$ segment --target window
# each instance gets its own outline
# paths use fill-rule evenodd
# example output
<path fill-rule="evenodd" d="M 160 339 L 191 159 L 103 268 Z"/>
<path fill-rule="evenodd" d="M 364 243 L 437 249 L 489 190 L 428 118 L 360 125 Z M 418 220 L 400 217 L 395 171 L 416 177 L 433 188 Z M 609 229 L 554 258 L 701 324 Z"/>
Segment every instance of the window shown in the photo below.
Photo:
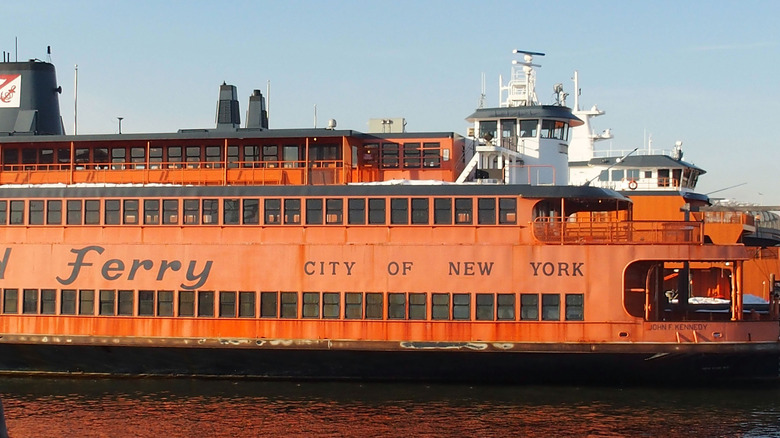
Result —
<path fill-rule="evenodd" d="M 185 153 L 186 157 L 187 167 L 194 168 L 198 167 L 201 160 L 201 150 L 200 146 L 185 146 Z"/>
<path fill-rule="evenodd" d="M 404 143 L 403 147 L 404 161 L 404 168 L 421 168 L 421 154 L 420 143 L 416 142 L 414 143 Z"/>
<path fill-rule="evenodd" d="M 268 167 L 278 167 L 278 145 L 266 145 L 262 147 L 262 161 L 266 162 Z"/>
<path fill-rule="evenodd" d="M 223 223 L 226 225 L 232 225 L 239 224 L 241 215 L 240 210 L 240 201 L 237 199 L 223 199 Z"/>
<path fill-rule="evenodd" d="M 239 155 L 239 147 L 235 145 L 229 145 L 227 151 L 227 163 L 228 161 L 227 168 L 237 168 L 240 160 Z"/>
<path fill-rule="evenodd" d="M 101 200 L 86 200 L 84 209 L 85 213 L 84 218 L 84 223 L 88 225 L 100 225 L 100 208 Z"/>
<path fill-rule="evenodd" d="M 382 319 L 383 315 L 383 295 L 380 293 L 366 293 L 365 298 L 365 319 Z"/>
<path fill-rule="evenodd" d="M 365 224 L 365 199 L 348 199 L 348 224 Z"/>
<path fill-rule="evenodd" d="M 264 201 L 265 217 L 265 224 L 281 224 L 281 199 L 267 199 Z"/>
<path fill-rule="evenodd" d="M 343 220 L 343 199 L 326 199 L 326 224 L 341 224 Z"/>
<path fill-rule="evenodd" d="M 520 137 L 525 138 L 535 138 L 537 134 L 538 120 L 520 120 Z"/>
<path fill-rule="evenodd" d="M 410 293 L 408 299 L 409 299 L 408 318 L 411 320 L 427 320 L 426 297 L 426 293 Z"/>
<path fill-rule="evenodd" d="M 198 317 L 214 317 L 214 291 L 198 291 L 197 314 Z"/>
<path fill-rule="evenodd" d="M 295 292 L 281 292 L 281 318 L 298 318 L 298 313 L 297 302 L 298 294 Z"/>
<path fill-rule="evenodd" d="M 244 199 L 243 202 L 243 210 L 242 214 L 244 224 L 259 224 L 259 199 Z"/>
<path fill-rule="evenodd" d="M 219 294 L 219 316 L 222 317 L 231 317 L 231 318 L 236 316 L 236 292 L 230 291 L 221 291 Z"/>
<path fill-rule="evenodd" d="M 433 293 L 432 296 L 432 320 L 450 320 L 450 295 L 445 293 Z"/>
<path fill-rule="evenodd" d="M 194 316 L 195 312 L 195 295 L 194 291 L 179 291 L 178 316 L 183 317 L 190 317 Z"/>
<path fill-rule="evenodd" d="M 405 294 L 401 293 L 388 293 L 388 319 L 404 319 L 406 315 L 406 299 Z"/>
<path fill-rule="evenodd" d="M 255 293 L 248 291 L 240 291 L 239 294 L 239 300 L 238 317 L 255 317 Z"/>
<path fill-rule="evenodd" d="M 479 138 L 485 140 L 489 142 L 497 137 L 497 120 L 490 121 L 484 120 L 479 122 Z"/>
<path fill-rule="evenodd" d="M 112 163 L 117 163 L 112 165 L 112 169 L 119 170 L 124 168 L 123 164 L 125 163 L 126 151 L 124 148 L 111 148 L 111 159 Z"/>
<path fill-rule="evenodd" d="M 539 300 L 538 295 L 534 294 L 521 294 L 520 309 L 520 316 L 521 320 L 539 320 Z"/>
<path fill-rule="evenodd" d="M 156 163 L 154 164 L 150 164 L 150 169 L 160 169 L 163 156 L 163 147 L 150 147 L 149 152 L 149 159 L 150 163 Z"/>
<path fill-rule="evenodd" d="M 624 177 L 625 174 L 624 169 L 614 169 L 612 170 L 611 171 L 611 181 L 622 181 Z"/>
<path fill-rule="evenodd" d="M 362 319 L 362 293 L 349 293 L 345 293 L 345 319 Z"/>
<path fill-rule="evenodd" d="M 560 320 L 560 296 L 556 294 L 542 294 L 542 320 L 551 321 L 556 321 Z"/>
<path fill-rule="evenodd" d="M 120 200 L 105 200 L 104 223 L 107 225 L 116 225 L 120 224 Z"/>
<path fill-rule="evenodd" d="M 217 199 L 204 199 L 202 202 L 202 224 L 213 224 L 217 225 L 219 217 L 219 203 Z"/>
<path fill-rule="evenodd" d="M 124 200 L 124 224 L 139 224 L 139 200 Z"/>
<path fill-rule="evenodd" d="M 390 220 L 391 224 L 408 224 L 408 199 L 404 198 L 393 198 L 390 203 L 391 207 L 391 215 Z"/>
<path fill-rule="evenodd" d="M 278 315 L 278 306 L 277 302 L 278 300 L 278 296 L 277 292 L 261 292 L 261 300 L 260 317 L 265 318 L 276 318 Z"/>
<path fill-rule="evenodd" d="M 469 320 L 471 315 L 470 314 L 470 294 L 453 294 L 453 320 Z"/>
<path fill-rule="evenodd" d="M 56 308 L 56 290 L 52 289 L 41 289 L 41 314 L 55 314 Z"/>
<path fill-rule="evenodd" d="M 319 293 L 315 292 L 303 292 L 303 299 L 302 318 L 319 318 L 319 302 L 320 298 Z"/>
<path fill-rule="evenodd" d="M 144 201 L 144 224 L 159 224 L 160 201 L 155 199 L 148 199 Z"/>
<path fill-rule="evenodd" d="M 452 224 L 452 199 L 448 198 L 434 198 L 434 224 L 440 224 L 445 225 Z"/>
<path fill-rule="evenodd" d="M 136 168 L 143 168 L 143 163 L 145 163 L 145 147 L 132 147 L 130 151 L 131 153 L 131 159 L 132 163 L 138 163 L 142 165 L 136 165 Z"/>
<path fill-rule="evenodd" d="M 323 303 L 322 308 L 322 317 L 329 319 L 336 319 L 340 317 L 340 293 L 323 293 L 322 299 Z"/>
<path fill-rule="evenodd" d="M 66 315 L 76 315 L 76 290 L 65 289 L 61 291 L 61 304 L 60 313 Z"/>
<path fill-rule="evenodd" d="M 476 320 L 494 320 L 494 299 L 495 299 L 493 294 L 476 294 Z"/>
<path fill-rule="evenodd" d="M 383 143 L 381 150 L 381 166 L 385 168 L 399 168 L 399 145 L 396 143 Z"/>
<path fill-rule="evenodd" d="M 565 320 L 570 321 L 583 321 L 584 319 L 583 304 L 584 298 L 583 294 L 565 294 Z"/>
<path fill-rule="evenodd" d="M 38 314 L 38 289 L 23 289 L 23 295 L 22 314 Z"/>
<path fill-rule="evenodd" d="M 113 316 L 115 311 L 114 312 L 115 298 L 115 290 L 99 290 L 99 307 L 98 311 L 99 315 L 107 316 Z"/>
<path fill-rule="evenodd" d="M 184 225 L 196 225 L 200 223 L 200 201 L 197 199 L 185 199 L 183 201 L 183 205 Z"/>
<path fill-rule="evenodd" d="M 221 146 L 212 146 L 210 145 L 205 147 L 205 159 L 207 163 L 207 167 L 216 168 L 221 167 Z"/>
<path fill-rule="evenodd" d="M 499 198 L 499 224 L 516 224 L 517 220 L 516 206 L 517 200 L 514 198 Z"/>
<path fill-rule="evenodd" d="M 258 145 L 244 145 L 244 167 L 256 167 L 254 164 L 260 160 L 260 151 Z"/>
<path fill-rule="evenodd" d="M 7 222 L 6 217 L 7 219 L 7 201 L 3 200 L 4 201 L 0 201 L 0 225 L 5 225 Z"/>
<path fill-rule="evenodd" d="M 80 200 L 67 200 L 67 225 L 82 225 L 82 205 Z"/>
<path fill-rule="evenodd" d="M 171 146 L 167 148 L 168 163 L 169 161 L 168 168 L 181 168 L 182 158 L 182 146 Z"/>
<path fill-rule="evenodd" d="M 163 224 L 178 224 L 179 220 L 178 209 L 179 211 L 179 203 L 178 199 L 165 199 L 162 204 L 163 208 Z"/>
<path fill-rule="evenodd" d="M 493 198 L 478 198 L 478 223 L 483 225 L 486 224 L 496 224 L 495 206 L 497 201 Z"/>
<path fill-rule="evenodd" d="M 412 198 L 411 201 L 411 224 L 428 224 L 428 210 L 429 202 L 427 198 Z"/>
<path fill-rule="evenodd" d="M 20 200 L 14 200 L 10 202 L 10 218 L 9 223 L 12 225 L 24 225 L 24 201 Z"/>
<path fill-rule="evenodd" d="M 130 290 L 118 290 L 118 315 L 123 316 L 132 316 L 134 307 L 134 291 Z"/>
<path fill-rule="evenodd" d="M 155 305 L 154 304 L 154 297 L 155 293 L 151 290 L 140 290 L 138 293 L 138 316 L 154 316 Z"/>
<path fill-rule="evenodd" d="M 385 224 L 386 221 L 385 216 L 385 199 L 380 199 L 377 198 L 373 199 L 369 199 L 368 224 Z"/>
<path fill-rule="evenodd" d="M 174 295 L 173 291 L 157 291 L 157 316 L 172 317 L 174 313 L 173 312 L 173 307 Z"/>
<path fill-rule="evenodd" d="M 44 209 L 44 201 L 40 200 L 29 200 L 29 225 L 43 225 Z"/>
<path fill-rule="evenodd" d="M 472 224 L 472 199 L 468 198 L 455 198 L 455 224 Z"/>
<path fill-rule="evenodd" d="M 515 294 L 497 294 L 497 320 L 515 320 Z"/>
<path fill-rule="evenodd" d="M 306 224 L 323 224 L 323 213 L 322 209 L 323 205 L 323 199 L 306 199 Z"/>
<path fill-rule="evenodd" d="M 302 164 L 298 162 L 299 158 L 299 147 L 296 145 L 285 145 L 283 149 L 283 153 L 284 167 L 298 167 Z"/>
<path fill-rule="evenodd" d="M 79 315 L 95 315 L 95 297 L 94 290 L 79 290 Z"/>
<path fill-rule="evenodd" d="M 423 166 L 427 168 L 439 168 L 441 165 L 441 155 L 440 144 L 437 142 L 430 143 L 424 143 L 423 156 Z"/>
<path fill-rule="evenodd" d="M 284 224 L 301 224 L 301 199 L 284 199 Z"/>

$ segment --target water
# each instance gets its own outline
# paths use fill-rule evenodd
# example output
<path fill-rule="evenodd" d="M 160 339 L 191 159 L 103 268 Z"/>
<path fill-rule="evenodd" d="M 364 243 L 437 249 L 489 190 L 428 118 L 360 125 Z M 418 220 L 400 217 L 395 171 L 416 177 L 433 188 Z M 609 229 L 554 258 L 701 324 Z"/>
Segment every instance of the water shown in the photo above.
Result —
<path fill-rule="evenodd" d="M 357 383 L 277 382 L 180 379 L 98 379 L 10 378 L 0 378 L 0 398 L 3 402 L 10 437 L 143 437 L 364 436 L 738 436 L 746 437 L 780 436 L 780 387 L 720 388 L 621 388 L 554 386 L 489 386 Z"/>

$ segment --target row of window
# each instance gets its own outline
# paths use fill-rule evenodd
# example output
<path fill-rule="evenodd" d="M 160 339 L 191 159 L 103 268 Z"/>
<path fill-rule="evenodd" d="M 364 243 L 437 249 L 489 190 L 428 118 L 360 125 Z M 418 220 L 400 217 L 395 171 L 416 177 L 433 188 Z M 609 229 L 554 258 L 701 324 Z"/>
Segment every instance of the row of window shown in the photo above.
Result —
<path fill-rule="evenodd" d="M 384 168 L 437 168 L 441 167 L 442 154 L 440 148 L 440 143 L 436 142 L 412 142 L 400 144 L 393 142 L 385 142 L 383 143 L 373 143 L 365 145 L 365 150 L 364 161 L 368 164 L 375 162 L 378 156 L 380 166 Z"/>
<path fill-rule="evenodd" d="M 502 119 L 499 126 L 499 120 L 481 120 L 479 123 L 479 138 L 485 139 L 489 141 L 493 139 L 498 139 L 499 129 L 500 128 L 501 145 L 512 144 L 516 144 L 517 138 L 536 138 L 539 127 L 539 119 L 523 120 L 511 119 Z M 557 139 L 567 141 L 569 133 L 569 124 L 563 121 L 553 120 L 542 120 L 541 125 L 541 133 L 540 137 L 543 139 Z"/>
<path fill-rule="evenodd" d="M 283 224 L 338 225 L 346 223 L 352 225 L 375 224 L 390 224 L 397 225 L 416 224 L 423 225 L 474 224 L 474 216 L 479 225 L 517 224 L 517 198 L 480 197 L 476 198 L 453 198 L 447 197 L 421 198 L 395 197 L 391 198 L 286 198 L 140 199 L 0 200 L 0 225 L 63 225 L 63 220 L 66 225 L 160 225 L 197 225 L 201 224 L 224 225 L 252 224 L 277 225 Z"/>
<path fill-rule="evenodd" d="M 552 321 L 582 321 L 584 317 L 583 294 L 549 294 L 435 293 L 303 292 L 202 291 L 145 290 L 41 289 L 23 289 L 5 288 L 2 292 L 2 314 L 84 315 L 91 316 L 130 316 L 250 318 L 335 319 L 444 320 L 516 321 Z"/>

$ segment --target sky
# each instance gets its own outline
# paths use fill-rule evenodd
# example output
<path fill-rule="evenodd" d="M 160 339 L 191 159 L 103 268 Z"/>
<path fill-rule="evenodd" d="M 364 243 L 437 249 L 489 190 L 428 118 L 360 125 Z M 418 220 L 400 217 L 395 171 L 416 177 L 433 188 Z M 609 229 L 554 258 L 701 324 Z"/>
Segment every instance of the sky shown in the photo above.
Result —
<path fill-rule="evenodd" d="M 469 124 L 464 120 L 479 104 L 482 74 L 486 79 L 486 106 L 498 106 L 498 77 L 510 75 L 513 48 L 546 53 L 538 58 L 537 93 L 542 103 L 553 103 L 553 84 L 560 83 L 573 96 L 572 72 L 579 71 L 582 108 L 597 104 L 606 114 L 592 121 L 595 132 L 610 128 L 615 138 L 598 143 L 597 148 L 619 150 L 642 148 L 671 149 L 676 141 L 683 141 L 684 159 L 708 171 L 699 181 L 698 191 L 712 196 L 765 205 L 780 205 L 780 154 L 777 150 L 777 115 L 780 98 L 780 25 L 780 3 L 772 0 L 646 1 L 392 1 L 210 1 L 18 0 L 0 5 L 4 19 L 0 34 L 0 48 L 14 59 L 47 59 L 46 47 L 50 45 L 62 92 L 59 102 L 67 134 L 74 133 L 74 72 L 78 64 L 78 134 L 116 133 L 122 116 L 122 133 L 173 132 L 182 128 L 213 128 L 219 84 L 237 85 L 242 117 L 253 89 L 266 93 L 270 82 L 269 116 L 271 128 L 313 127 L 315 105 L 319 127 L 336 118 L 339 128 L 367 131 L 369 118 L 404 117 L 409 131 L 453 131 L 464 135 Z"/>

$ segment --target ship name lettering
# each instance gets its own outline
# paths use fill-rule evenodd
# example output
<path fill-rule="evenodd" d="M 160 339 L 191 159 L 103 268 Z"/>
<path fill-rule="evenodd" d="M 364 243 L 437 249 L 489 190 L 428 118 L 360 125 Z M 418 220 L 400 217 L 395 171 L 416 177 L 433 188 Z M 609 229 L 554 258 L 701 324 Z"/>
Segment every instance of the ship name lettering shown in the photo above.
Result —
<path fill-rule="evenodd" d="M 686 330 L 703 331 L 707 329 L 708 323 L 654 323 L 649 325 L 649 330 L 653 331 L 658 330 Z"/>
<path fill-rule="evenodd" d="M 393 276 L 397 275 L 401 272 L 401 275 L 407 275 L 411 270 L 413 266 L 413 262 L 408 261 L 398 262 L 393 261 L 388 264 L 387 269 L 388 273 Z"/>
<path fill-rule="evenodd" d="M 490 276 L 495 262 L 475 262 L 471 261 L 469 262 L 449 262 L 449 276 L 455 275 L 474 276 L 478 274 L 482 276 Z"/>
<path fill-rule="evenodd" d="M 356 262 L 343 261 L 345 262 L 331 261 L 327 262 L 323 261 L 315 262 L 317 261 L 306 261 L 303 268 L 305 275 L 337 275 L 340 266 L 346 270 L 346 276 L 351 276 L 352 270 Z"/>
<path fill-rule="evenodd" d="M 153 261 L 148 259 L 142 260 L 133 258 L 128 271 L 125 261 L 118 259 L 111 259 L 103 262 L 100 272 L 104 279 L 110 281 L 119 280 L 126 272 L 128 281 L 133 281 L 140 270 L 145 271 L 152 271 L 155 265 Z M 69 250 L 76 255 L 75 260 L 67 264 L 72 268 L 70 274 L 67 278 L 55 277 L 62 286 L 72 284 L 80 275 L 82 268 L 92 266 L 93 263 L 85 261 L 87 254 L 93 251 L 99 255 L 104 253 L 105 249 L 99 246 L 87 246 L 80 249 Z M 185 277 L 190 284 L 181 283 L 180 288 L 187 290 L 193 290 L 203 286 L 208 278 L 213 262 L 209 260 L 205 262 L 203 269 L 199 273 L 195 273 L 197 261 L 191 260 L 188 265 Z M 162 260 L 157 270 L 156 281 L 162 281 L 168 271 L 178 272 L 182 269 L 182 262 L 178 260 Z M 0 261 L 0 269 L 5 267 Z"/>
<path fill-rule="evenodd" d="M 539 274 L 546 276 L 569 276 L 573 277 L 578 276 L 583 276 L 582 270 L 585 262 L 574 262 L 570 263 L 566 262 L 559 262 L 555 263 L 551 262 L 530 262 L 531 268 L 532 266 L 534 276 L 539 276 Z"/>
<path fill-rule="evenodd" d="M 0 259 L 0 280 L 4 279 L 5 272 L 10 255 L 11 251 L 11 248 L 6 248 L 3 257 L 1 261 Z"/>

